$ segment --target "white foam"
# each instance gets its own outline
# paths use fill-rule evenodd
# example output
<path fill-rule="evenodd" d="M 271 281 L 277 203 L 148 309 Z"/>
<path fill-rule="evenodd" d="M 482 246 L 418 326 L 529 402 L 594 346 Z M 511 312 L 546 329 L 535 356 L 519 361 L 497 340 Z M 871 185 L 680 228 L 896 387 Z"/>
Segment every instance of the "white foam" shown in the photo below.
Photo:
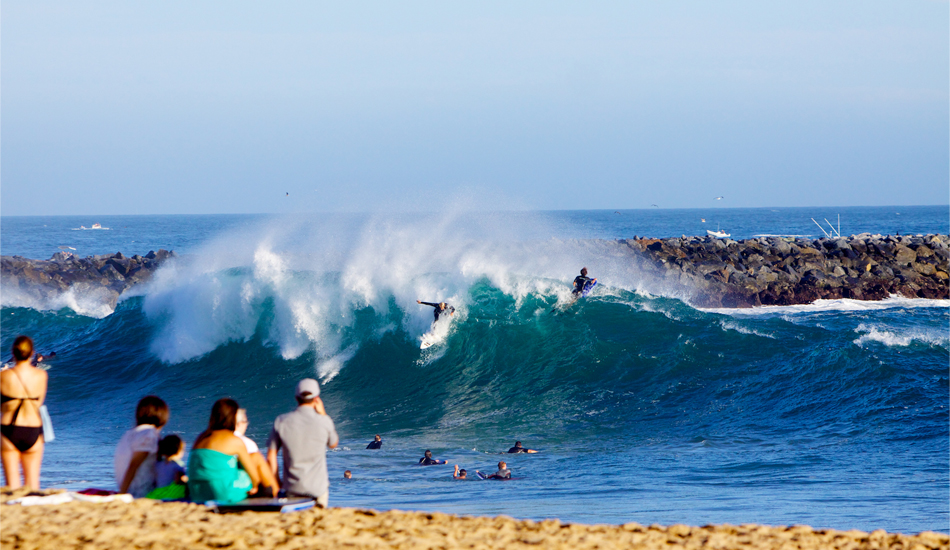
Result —
<path fill-rule="evenodd" d="M 101 319 L 110 315 L 114 312 L 115 294 L 106 289 L 83 284 L 79 284 L 69 288 L 67 291 L 55 293 L 45 296 L 41 296 L 13 288 L 4 288 L 0 300 L 3 307 L 17 307 L 30 308 L 39 311 L 57 311 L 68 308 L 80 315 Z"/>
<path fill-rule="evenodd" d="M 733 321 L 725 321 L 720 324 L 726 330 L 731 330 L 742 334 L 758 336 L 773 339 L 777 339 L 774 334 L 767 333 L 745 327 L 740 324 Z"/>
<path fill-rule="evenodd" d="M 563 240 L 515 240 L 512 236 L 554 234 L 541 216 L 526 214 L 500 224 L 490 216 L 460 219 L 461 214 L 449 212 L 438 216 L 354 218 L 347 223 L 281 218 L 214 239 L 188 257 L 181 257 L 158 270 L 145 290 L 144 313 L 158 327 L 150 349 L 165 362 L 179 362 L 199 357 L 229 342 L 244 342 L 260 333 L 267 343 L 278 347 L 283 358 L 293 359 L 310 350 L 315 350 L 317 375 L 329 380 L 356 354 L 351 333 L 356 327 L 356 312 L 369 306 L 379 318 L 376 336 L 401 328 L 415 340 L 430 328 L 433 308 L 416 304 L 416 300 L 450 302 L 457 310 L 453 325 L 463 321 L 472 287 L 485 281 L 513 298 L 518 309 L 532 296 L 567 300 L 574 276 L 583 265 L 597 266 L 595 275 L 618 288 L 636 288 L 641 283 L 623 246 L 607 241 Z M 399 326 L 386 319 L 393 303 L 404 313 Z M 450 329 L 443 339 L 453 338 Z"/>
<path fill-rule="evenodd" d="M 894 329 L 887 327 L 870 326 L 862 323 L 854 331 L 858 333 L 865 333 L 853 341 L 856 345 L 864 347 L 867 343 L 878 343 L 890 347 L 906 347 L 916 343 L 945 348 L 950 347 L 950 334 L 945 331 L 939 331 L 916 328 L 908 330 L 904 329 Z"/>
<path fill-rule="evenodd" d="M 818 312 L 839 311 L 871 311 L 898 308 L 910 309 L 915 308 L 950 308 L 950 300 L 940 300 L 892 296 L 886 299 L 878 301 L 866 301 L 850 299 L 818 300 L 810 304 L 783 306 L 762 306 L 750 308 L 697 308 L 701 311 L 736 316 L 784 315 L 809 314 Z"/>

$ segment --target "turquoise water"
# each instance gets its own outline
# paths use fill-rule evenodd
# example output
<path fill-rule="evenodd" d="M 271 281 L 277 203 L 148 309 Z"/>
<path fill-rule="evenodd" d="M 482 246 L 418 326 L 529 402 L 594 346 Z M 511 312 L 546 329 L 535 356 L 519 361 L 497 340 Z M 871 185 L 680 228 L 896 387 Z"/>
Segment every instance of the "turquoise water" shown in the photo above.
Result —
<path fill-rule="evenodd" d="M 171 405 L 172 417 L 165 431 L 192 441 L 206 423 L 212 401 L 230 395 L 249 409 L 251 437 L 264 445 L 272 418 L 293 407 L 292 386 L 302 376 L 317 376 L 343 442 L 329 457 L 332 504 L 599 522 L 808 524 L 819 527 L 948 532 L 950 492 L 948 365 L 950 358 L 950 314 L 946 302 L 894 299 L 881 303 L 838 301 L 805 306 L 727 312 L 699 310 L 642 282 L 609 243 L 584 240 L 684 234 L 698 210 L 422 216 L 314 216 L 276 219 L 264 216 L 175 216 L 76 218 L 3 218 L 0 222 L 2 253 L 46 258 L 60 245 L 74 246 L 81 255 L 174 248 L 182 256 L 111 313 L 79 296 L 48 303 L 23 303 L 4 290 L 0 343 L 7 348 L 18 333 L 32 334 L 40 351 L 58 351 L 50 367 L 49 405 L 59 439 L 47 447 L 43 485 L 111 487 L 112 448 L 132 422 L 134 404 L 144 394 L 157 393 Z M 948 232 L 947 207 L 831 209 L 842 214 L 842 233 Z M 703 217 L 740 237 L 761 233 L 821 235 L 810 219 L 833 218 L 821 209 L 724 209 Z M 459 311 L 438 344 L 422 352 L 418 341 L 431 322 L 431 309 L 414 301 L 448 299 Z M 506 483 L 451 480 L 452 465 L 490 472 L 504 458 L 518 479 Z M 568 308 L 570 281 L 582 264 L 602 283 L 590 297 Z M 516 439 L 543 452 L 535 455 L 501 455 Z M 449 466 L 414 467 L 425 448 Z M 385 438 L 382 451 L 363 450 L 376 432 Z M 71 231 L 98 221 L 110 231 Z M 342 481 L 343 469 L 353 470 L 354 480 Z"/>

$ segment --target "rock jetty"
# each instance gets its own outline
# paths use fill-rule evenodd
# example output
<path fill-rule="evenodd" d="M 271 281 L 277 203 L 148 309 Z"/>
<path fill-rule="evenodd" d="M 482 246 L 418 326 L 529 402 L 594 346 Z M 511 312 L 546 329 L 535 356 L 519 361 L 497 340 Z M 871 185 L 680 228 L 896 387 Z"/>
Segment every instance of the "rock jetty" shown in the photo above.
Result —
<path fill-rule="evenodd" d="M 154 271 L 167 260 L 177 256 L 174 251 L 161 250 L 151 251 L 144 256 L 136 255 L 127 258 L 120 251 L 113 255 L 98 255 L 82 258 L 63 252 L 58 252 L 49 260 L 35 260 L 17 256 L 0 256 L 0 283 L 5 293 L 15 293 L 24 298 L 42 303 L 48 301 L 69 290 L 88 293 L 93 292 L 113 309 L 119 296 L 132 287 L 148 280 Z"/>
<path fill-rule="evenodd" d="M 740 308 L 767 305 L 807 304 L 819 299 L 838 299 L 881 300 L 893 294 L 912 298 L 949 299 L 948 258 L 950 239 L 947 235 L 886 236 L 864 233 L 848 237 L 811 239 L 783 237 L 761 237 L 738 241 L 708 237 L 690 237 L 659 239 L 635 238 L 619 241 L 634 250 L 634 261 L 644 275 L 686 296 L 693 305 L 700 307 Z"/>

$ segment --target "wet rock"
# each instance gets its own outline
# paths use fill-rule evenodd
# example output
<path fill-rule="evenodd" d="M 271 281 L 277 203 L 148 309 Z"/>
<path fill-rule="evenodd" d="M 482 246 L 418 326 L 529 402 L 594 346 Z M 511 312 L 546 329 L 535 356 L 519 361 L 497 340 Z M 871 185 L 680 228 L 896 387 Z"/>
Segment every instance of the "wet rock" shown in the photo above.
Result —
<path fill-rule="evenodd" d="M 634 239 L 623 241 L 638 258 L 635 262 L 646 278 L 657 278 L 691 296 L 691 302 L 702 307 L 749 307 L 762 304 L 786 305 L 811 302 L 816 299 L 852 298 L 866 300 L 879 300 L 894 294 L 916 297 L 949 298 L 947 257 L 950 253 L 950 237 L 939 235 L 892 237 L 864 233 L 857 236 L 828 239 L 761 238 L 738 241 L 723 239 L 688 237 L 672 239 Z"/>
<path fill-rule="evenodd" d="M 121 252 L 111 255 L 100 255 L 78 258 L 67 252 L 57 252 L 49 261 L 28 259 L 17 256 L 0 256 L 0 284 L 5 288 L 16 288 L 29 298 L 40 300 L 53 298 L 59 293 L 72 289 L 82 293 L 93 293 L 101 297 L 101 301 L 113 307 L 123 292 L 132 287 L 148 280 L 153 272 L 169 259 L 176 256 L 173 251 L 160 250 L 145 257 L 140 256 L 126 257 Z"/>

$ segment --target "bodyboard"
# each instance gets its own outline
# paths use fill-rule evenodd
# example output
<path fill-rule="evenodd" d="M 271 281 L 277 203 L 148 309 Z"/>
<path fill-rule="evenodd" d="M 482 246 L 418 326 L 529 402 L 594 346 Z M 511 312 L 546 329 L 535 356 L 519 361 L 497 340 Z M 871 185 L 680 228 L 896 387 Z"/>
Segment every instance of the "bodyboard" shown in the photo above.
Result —
<path fill-rule="evenodd" d="M 308 498 L 249 498 L 238 502 L 226 504 L 209 501 L 206 505 L 213 509 L 217 513 L 242 512 L 246 511 L 267 512 L 278 512 L 285 513 L 308 509 L 315 506 L 315 500 Z"/>
<path fill-rule="evenodd" d="M 581 294 L 582 297 L 586 297 L 597 284 L 596 280 L 592 281 L 585 284 L 584 288 Z"/>

